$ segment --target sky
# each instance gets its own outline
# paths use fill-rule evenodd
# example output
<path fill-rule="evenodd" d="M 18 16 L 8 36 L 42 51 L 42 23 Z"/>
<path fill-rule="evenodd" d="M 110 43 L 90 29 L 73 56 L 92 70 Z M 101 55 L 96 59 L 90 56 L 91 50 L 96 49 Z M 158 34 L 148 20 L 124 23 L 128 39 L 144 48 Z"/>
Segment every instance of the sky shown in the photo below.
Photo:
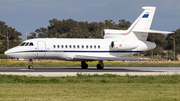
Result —
<path fill-rule="evenodd" d="M 5 22 L 8 26 L 16 29 L 17 31 L 22 33 L 22 36 L 19 38 L 25 39 L 25 33 L 27 30 L 28 34 L 35 31 L 37 29 L 43 27 L 48 28 L 46 27 L 50 25 L 48 20 L 53 20 L 51 19 L 55 18 L 59 20 L 68 19 L 72 19 L 76 21 L 80 21 L 97 22 L 108 20 L 112 20 L 118 24 L 119 20 L 124 19 L 133 23 L 136 19 L 143 11 L 142 7 L 145 6 L 152 6 L 156 7 L 156 11 L 154 17 L 151 27 L 152 29 L 157 30 L 170 31 L 174 31 L 180 28 L 180 0 L 0 0 L 0 21 L 1 21 Z"/>

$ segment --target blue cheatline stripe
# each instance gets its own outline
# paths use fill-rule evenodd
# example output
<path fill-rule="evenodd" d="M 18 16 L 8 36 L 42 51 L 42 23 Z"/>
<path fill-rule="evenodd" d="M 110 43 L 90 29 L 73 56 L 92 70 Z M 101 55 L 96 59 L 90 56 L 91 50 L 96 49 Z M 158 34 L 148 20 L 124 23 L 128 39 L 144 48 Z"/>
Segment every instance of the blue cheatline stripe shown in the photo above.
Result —
<path fill-rule="evenodd" d="M 91 53 L 89 52 L 97 53 L 95 52 L 99 53 L 103 53 L 114 52 L 142 52 L 140 51 L 63 51 L 66 52 L 88 52 Z"/>
<path fill-rule="evenodd" d="M 135 53 L 143 52 L 141 51 L 74 51 L 66 50 L 68 51 L 64 50 L 31 50 L 29 51 L 22 51 L 12 52 L 15 53 L 22 53 L 26 52 L 24 53 L 33 52 L 59 52 L 72 53 L 77 53 L 75 52 L 80 53 L 131 53 L 129 52 L 133 53 L 131 52 Z"/>

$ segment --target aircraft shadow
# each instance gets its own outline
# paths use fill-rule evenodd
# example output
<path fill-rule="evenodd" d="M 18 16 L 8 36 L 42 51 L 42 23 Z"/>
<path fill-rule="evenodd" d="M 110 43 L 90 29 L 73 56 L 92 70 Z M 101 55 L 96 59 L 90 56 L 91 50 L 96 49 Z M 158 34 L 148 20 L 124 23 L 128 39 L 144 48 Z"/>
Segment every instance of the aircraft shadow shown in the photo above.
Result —
<path fill-rule="evenodd" d="M 117 69 L 119 68 L 115 69 L 117 68 L 108 69 L 110 68 L 107 69 L 105 68 L 101 70 L 94 68 L 83 69 L 79 68 L 72 68 L 74 67 L 68 68 L 69 67 L 65 68 L 35 68 L 32 70 L 26 71 L 29 72 L 157 72 L 155 71 L 151 71 L 143 70 L 143 67 L 142 70 L 127 69 L 121 68 Z M 26 72 L 25 70 L 24 72 Z"/>
<path fill-rule="evenodd" d="M 143 68 L 137 69 L 139 70 L 134 69 L 126 68 L 128 69 L 122 68 L 111 68 L 113 69 L 109 68 L 105 68 L 101 70 L 99 70 L 95 68 L 81 69 L 82 68 L 72 67 L 63 68 L 61 67 L 49 67 L 43 68 L 45 67 L 41 68 L 43 67 L 36 67 L 32 69 L 22 68 L 12 68 L 4 69 L 0 68 L 0 72 L 158 72 L 160 71 L 156 71 L 144 70 Z"/>

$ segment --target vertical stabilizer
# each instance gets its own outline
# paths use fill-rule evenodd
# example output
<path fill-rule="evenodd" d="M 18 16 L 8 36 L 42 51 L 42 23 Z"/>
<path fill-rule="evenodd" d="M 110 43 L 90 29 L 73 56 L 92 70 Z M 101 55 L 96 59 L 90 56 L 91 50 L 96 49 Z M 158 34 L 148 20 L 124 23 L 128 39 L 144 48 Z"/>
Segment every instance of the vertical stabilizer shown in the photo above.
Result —
<path fill-rule="evenodd" d="M 157 7 L 143 7 L 141 8 L 145 10 L 141 13 L 141 14 L 135 21 L 128 29 L 126 33 L 121 33 L 121 35 L 125 35 L 125 39 L 127 35 L 127 39 L 131 39 L 136 40 L 134 39 L 142 40 L 146 40 L 148 35 L 148 33 L 136 33 L 132 31 L 141 30 L 150 30 L 151 25 L 154 15 L 156 8 Z"/>
<path fill-rule="evenodd" d="M 151 25 L 154 15 L 156 8 L 157 7 L 142 7 L 142 9 L 144 9 L 143 13 L 139 16 L 129 29 L 136 30 L 149 30 L 151 26 Z"/>
<path fill-rule="evenodd" d="M 151 7 L 145 6 L 147 7 L 143 7 L 141 8 L 145 10 L 141 13 L 141 14 L 130 27 L 126 30 L 120 30 L 108 29 L 104 29 L 102 32 L 102 36 L 107 39 L 108 38 L 112 38 L 122 40 L 137 40 L 146 41 L 148 36 L 148 33 L 163 33 L 168 34 L 173 32 L 164 31 L 152 30 L 151 31 L 151 26 L 154 15 L 156 8 L 157 7 Z"/>

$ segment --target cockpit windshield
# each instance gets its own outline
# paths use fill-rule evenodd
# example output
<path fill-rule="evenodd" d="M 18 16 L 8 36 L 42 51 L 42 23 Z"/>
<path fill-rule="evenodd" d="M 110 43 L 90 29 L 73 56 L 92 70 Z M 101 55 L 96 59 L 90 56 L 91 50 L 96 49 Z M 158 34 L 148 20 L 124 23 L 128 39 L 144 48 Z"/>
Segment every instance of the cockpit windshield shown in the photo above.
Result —
<path fill-rule="evenodd" d="M 33 42 L 23 42 L 18 46 L 34 46 Z"/>
<path fill-rule="evenodd" d="M 25 42 L 24 42 L 20 44 L 20 46 L 24 46 L 25 44 Z"/>
<path fill-rule="evenodd" d="M 34 46 L 34 44 L 32 42 L 28 45 L 30 46 Z"/>
<path fill-rule="evenodd" d="M 24 45 L 27 46 L 28 46 L 29 42 L 28 42 Z"/>

